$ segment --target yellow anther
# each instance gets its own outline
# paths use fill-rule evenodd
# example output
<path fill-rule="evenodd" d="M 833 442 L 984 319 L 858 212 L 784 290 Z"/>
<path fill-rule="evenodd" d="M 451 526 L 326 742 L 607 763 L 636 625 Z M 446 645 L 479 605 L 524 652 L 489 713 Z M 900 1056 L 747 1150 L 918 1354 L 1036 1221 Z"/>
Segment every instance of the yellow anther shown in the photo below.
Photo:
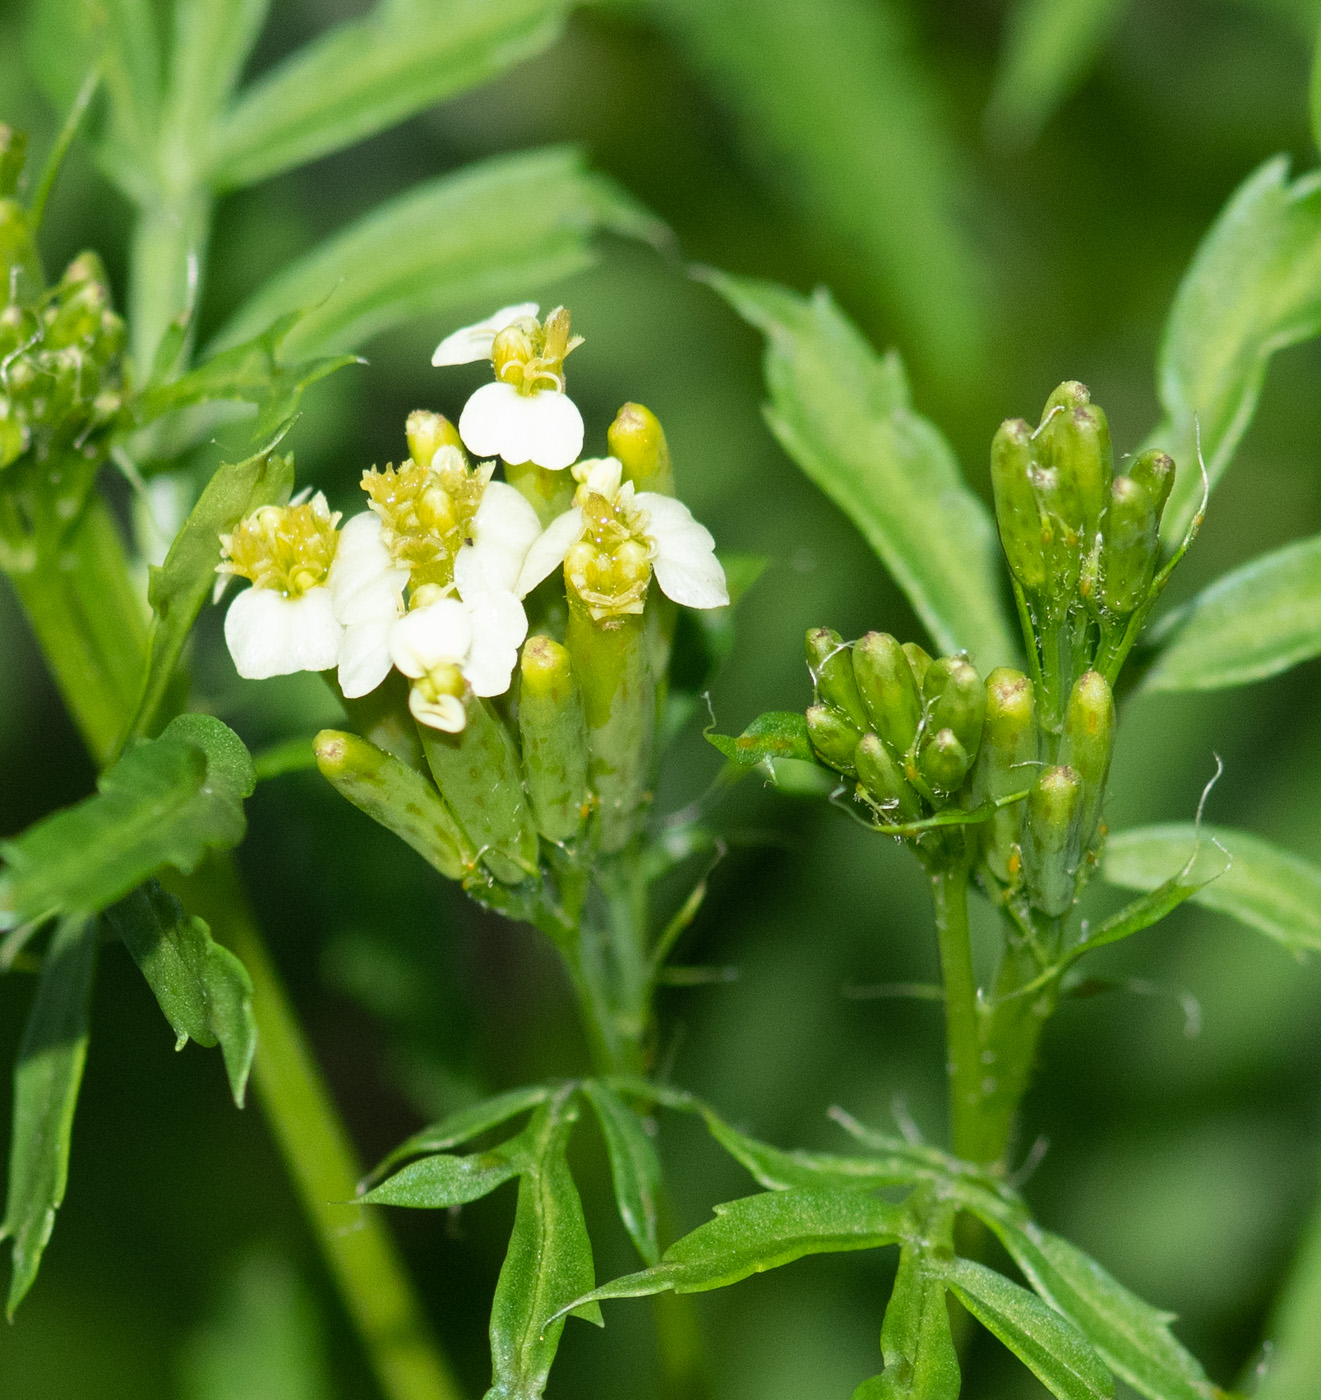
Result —
<path fill-rule="evenodd" d="M 255 586 L 277 590 L 288 597 L 297 597 L 324 583 L 336 551 L 339 514 L 330 512 L 323 495 L 319 494 L 310 501 L 293 507 L 264 506 L 243 520 L 230 535 L 221 536 L 222 560 L 217 572 L 233 574 L 249 579 Z"/>

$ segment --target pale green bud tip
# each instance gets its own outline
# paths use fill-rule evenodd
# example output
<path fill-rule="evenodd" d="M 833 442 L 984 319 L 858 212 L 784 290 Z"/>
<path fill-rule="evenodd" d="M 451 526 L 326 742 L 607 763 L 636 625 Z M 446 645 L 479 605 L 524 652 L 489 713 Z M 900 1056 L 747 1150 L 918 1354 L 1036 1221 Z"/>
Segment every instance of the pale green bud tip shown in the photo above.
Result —
<path fill-rule="evenodd" d="M 871 725 L 854 676 L 851 648 L 832 628 L 816 628 L 808 631 L 805 641 L 806 656 L 819 700 L 846 715 L 860 732 Z"/>
<path fill-rule="evenodd" d="M 1168 454 L 1157 449 L 1152 449 L 1139 455 L 1131 465 L 1127 475 L 1148 489 L 1155 503 L 1156 516 L 1159 520 L 1174 484 L 1176 468 L 1173 458 Z"/>
<path fill-rule="evenodd" d="M 966 747 L 951 728 L 946 727 L 939 730 L 924 742 L 918 760 L 919 770 L 930 787 L 936 792 L 950 793 L 959 787 L 971 766 L 971 761 Z"/>
<path fill-rule="evenodd" d="M 868 733 L 861 738 L 856 747 L 854 760 L 858 776 L 867 795 L 889 822 L 913 821 L 921 816 L 921 804 L 917 794 L 904 778 L 897 764 L 876 734 Z"/>
<path fill-rule="evenodd" d="M 313 738 L 313 750 L 320 770 L 328 779 L 334 779 L 348 770 L 351 765 L 349 754 L 352 736 L 336 730 L 323 730 Z"/>
<path fill-rule="evenodd" d="M 1082 792 L 1082 782 L 1078 773 L 1071 766 L 1061 765 L 1043 770 L 1029 797 L 1029 819 L 1034 833 L 1046 849 L 1062 847 L 1067 841 L 1069 827 L 1077 815 Z"/>
<path fill-rule="evenodd" d="M 522 688 L 524 694 L 540 699 L 557 700 L 567 694 L 572 684 L 572 669 L 570 656 L 566 648 L 549 637 L 538 635 L 530 638 L 524 646 L 521 657 Z"/>
<path fill-rule="evenodd" d="M 870 631 L 854 646 L 852 657 L 855 681 L 876 732 L 899 754 L 906 752 L 915 736 L 921 716 L 921 702 L 918 684 L 907 654 L 892 635 Z"/>
<path fill-rule="evenodd" d="M 608 453 L 622 463 L 624 479 L 634 482 L 638 489 L 673 494 L 673 477 L 670 453 L 664 432 L 657 417 L 646 406 L 627 402 L 619 411 L 607 434 Z"/>
<path fill-rule="evenodd" d="M 1072 691 L 1069 704 L 1069 720 L 1090 738 L 1102 735 L 1112 727 L 1114 722 L 1114 704 L 1111 688 L 1104 676 L 1095 671 L 1089 671 L 1079 678 Z"/>
<path fill-rule="evenodd" d="M 425 410 L 416 410 L 409 415 L 406 424 L 406 437 L 410 456 L 417 465 L 425 469 L 430 467 L 436 452 L 443 446 L 451 446 L 462 450 L 462 443 L 457 428 L 442 415 Z"/>
<path fill-rule="evenodd" d="M 1058 410 L 1062 409 L 1066 411 L 1090 404 L 1090 393 L 1087 386 L 1078 381 L 1063 381 L 1049 396 L 1044 407 L 1041 422 L 1045 422 Z"/>
<path fill-rule="evenodd" d="M 1033 720 L 1034 698 L 1032 683 L 1025 674 L 1012 668 L 1001 667 L 993 670 L 986 678 L 986 726 L 993 731 L 1003 725 L 1016 731 Z"/>
<path fill-rule="evenodd" d="M 859 730 L 832 708 L 825 705 L 814 705 L 807 710 L 806 719 L 810 740 L 819 757 L 830 766 L 841 772 L 851 774 L 855 772 L 854 753 L 859 741 Z"/>

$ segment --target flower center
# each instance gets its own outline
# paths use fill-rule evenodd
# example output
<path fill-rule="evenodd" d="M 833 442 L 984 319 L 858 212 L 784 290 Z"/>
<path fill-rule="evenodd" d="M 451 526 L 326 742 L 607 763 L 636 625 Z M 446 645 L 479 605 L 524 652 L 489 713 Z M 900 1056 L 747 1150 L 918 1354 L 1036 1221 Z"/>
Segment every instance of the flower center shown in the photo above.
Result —
<path fill-rule="evenodd" d="M 650 519 L 647 512 L 635 503 L 632 483 L 627 483 L 608 496 L 588 482 L 580 487 L 574 499 L 583 512 L 584 528 L 581 538 L 569 549 L 565 562 L 566 579 L 596 621 L 643 612 L 656 548 L 645 531 Z"/>
<path fill-rule="evenodd" d="M 497 380 L 514 385 L 520 393 L 529 394 L 546 389 L 563 392 L 565 388 L 563 365 L 565 358 L 583 342 L 583 338 L 570 333 L 570 313 L 565 307 L 558 307 L 541 323 L 530 317 L 520 319 L 497 334 L 492 345 L 492 356 Z"/>
<path fill-rule="evenodd" d="M 288 507 L 264 506 L 243 520 L 230 535 L 221 536 L 222 560 L 217 571 L 248 578 L 256 587 L 272 589 L 294 599 L 323 584 L 335 555 L 340 512 L 330 512 L 324 497 L 319 493 L 310 502 Z"/>

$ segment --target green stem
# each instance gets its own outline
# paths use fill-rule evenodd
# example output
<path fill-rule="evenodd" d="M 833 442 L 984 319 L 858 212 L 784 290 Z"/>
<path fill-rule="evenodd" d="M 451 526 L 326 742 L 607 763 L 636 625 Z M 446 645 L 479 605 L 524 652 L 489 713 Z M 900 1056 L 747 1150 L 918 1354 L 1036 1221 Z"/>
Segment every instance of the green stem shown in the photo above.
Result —
<path fill-rule="evenodd" d="M 338 1288 L 359 1333 L 384 1394 L 391 1400 L 460 1400 L 462 1392 L 433 1339 L 381 1212 L 353 1203 L 362 1170 L 252 915 L 232 861 L 220 857 L 175 887 L 188 909 L 207 919 L 216 937 L 240 958 L 252 978 L 259 1044 L 252 1073 L 259 1100 Z"/>
<path fill-rule="evenodd" d="M 971 1161 L 983 1161 L 981 1112 L 982 1098 L 982 1069 L 976 982 L 973 970 L 968 912 L 968 872 L 965 862 L 955 867 L 938 869 L 931 876 L 944 994 L 952 1146 L 957 1155 Z"/>
<path fill-rule="evenodd" d="M 141 210 L 133 234 L 130 264 L 129 315 L 134 359 L 143 381 L 152 373 L 156 352 L 169 326 L 182 314 L 191 313 L 199 289 L 197 285 L 209 238 L 212 198 L 206 190 L 190 186 L 161 197 Z"/>

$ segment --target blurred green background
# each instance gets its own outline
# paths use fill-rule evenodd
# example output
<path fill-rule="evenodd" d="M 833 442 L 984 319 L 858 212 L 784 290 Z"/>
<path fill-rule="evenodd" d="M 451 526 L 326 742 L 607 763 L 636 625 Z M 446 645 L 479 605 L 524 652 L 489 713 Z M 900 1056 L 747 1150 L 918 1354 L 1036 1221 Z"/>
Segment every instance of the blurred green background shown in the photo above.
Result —
<path fill-rule="evenodd" d="M 1097 30 L 1054 112 L 1025 75 L 1000 81 L 1007 8 L 996 0 L 657 0 L 579 10 L 556 46 L 502 79 L 351 150 L 223 201 L 201 313 L 201 339 L 287 258 L 408 184 L 494 152 L 571 140 L 675 229 L 682 258 L 608 241 L 595 268 L 562 285 L 526 288 L 543 306 L 565 300 L 587 342 L 570 365 L 592 452 L 621 401 L 645 401 L 667 426 L 683 495 L 725 548 L 765 553 L 771 566 L 739 609 L 737 649 L 711 694 L 720 728 L 736 731 L 758 711 L 807 703 L 800 637 L 809 624 L 922 635 L 909 609 L 848 523 L 802 479 L 762 426 L 758 338 L 685 270 L 691 260 L 809 288 L 824 281 L 879 345 L 897 344 L 912 370 L 917 406 L 945 429 L 983 492 L 989 436 L 1005 415 L 1035 416 L 1054 383 L 1076 376 L 1109 412 L 1119 451 L 1135 446 L 1157 418 L 1153 364 L 1165 311 L 1198 238 L 1241 179 L 1276 151 L 1313 166 L 1305 106 L 1315 0 L 1163 0 L 1074 6 Z M 1097 959 L 1092 971 L 1137 980 L 1139 989 L 1066 1004 L 1047 1034 L 1018 1149 L 1050 1139 L 1027 1193 L 1044 1223 L 1071 1236 L 1152 1302 L 1181 1314 L 1180 1333 L 1224 1385 L 1251 1359 L 1315 1192 L 1321 1144 L 1321 972 L 1219 917 L 1187 906 L 1154 931 Z M 0 1338 L 0 1395 L 15 1400 L 348 1400 L 374 1393 L 257 1110 L 233 1111 L 217 1054 L 173 1051 L 170 1030 L 122 948 L 104 950 L 67 1200 L 35 1291 Z M 858 997 L 857 988 L 935 976 L 926 889 L 910 857 L 829 811 L 786 801 L 748 781 L 721 809 L 732 843 L 681 960 L 737 969 L 737 981 L 664 993 L 664 1059 L 674 1078 L 774 1143 L 839 1146 L 827 1105 L 889 1126 L 896 1097 L 929 1137 L 943 1135 L 942 1032 L 934 1003 Z M 586 1065 L 562 974 L 541 936 L 484 915 L 310 773 L 265 782 L 249 804 L 250 838 L 239 853 L 271 943 L 364 1157 L 375 1158 L 423 1120 L 492 1090 Z M 1144 697 L 1126 708 L 1108 820 L 1113 828 L 1190 816 L 1218 752 L 1226 766 L 1207 813 L 1321 860 L 1321 662 L 1222 695 Z M 864 1254 L 815 1259 L 698 1300 L 721 1400 L 837 1400 L 880 1367 L 876 1340 L 892 1259 Z M 1279 355 L 1254 424 L 1171 595 L 1176 598 L 1264 549 L 1321 529 L 1321 345 Z M 481 370 L 433 372 L 427 358 L 449 323 L 416 325 L 368 346 L 369 363 L 318 385 L 293 436 L 300 477 L 355 510 L 360 470 L 402 455 L 404 414 L 421 405 L 456 415 Z M 0 832 L 8 834 L 89 790 L 94 777 L 8 591 L 0 591 Z M 419 1212 L 391 1216 L 441 1333 L 474 1396 L 489 1375 L 484 1320 L 514 1202 L 509 1189 L 452 1217 Z M 210 611 L 196 642 L 197 692 L 253 746 L 309 731 L 337 714 L 314 676 L 251 686 L 236 679 Z M 611 1304 L 605 1333 L 570 1324 L 550 1395 L 655 1395 L 647 1305 Z M 46 217 L 47 266 L 98 246 L 122 295 L 129 212 L 76 147 Z M 665 1124 L 663 1147 L 685 1229 L 751 1184 L 687 1122 Z M 57 121 L 23 73 L 20 3 L 0 7 L 0 113 L 47 148 Z M 602 1278 L 635 1266 L 611 1211 L 600 1145 L 585 1132 L 577 1155 Z M 253 60 L 254 72 L 362 5 L 346 0 L 281 0 Z M 1045 1394 L 987 1335 L 965 1363 L 970 1398 Z M 659 801 L 662 812 L 694 798 L 718 769 L 695 730 L 674 745 Z M 32 982 L 0 980 L 0 1064 L 13 1061 Z"/>

